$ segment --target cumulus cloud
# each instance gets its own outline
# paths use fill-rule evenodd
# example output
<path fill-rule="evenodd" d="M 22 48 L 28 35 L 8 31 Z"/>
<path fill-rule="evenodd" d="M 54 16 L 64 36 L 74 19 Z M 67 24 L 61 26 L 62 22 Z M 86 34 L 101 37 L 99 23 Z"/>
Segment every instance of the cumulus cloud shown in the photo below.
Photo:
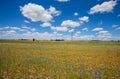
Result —
<path fill-rule="evenodd" d="M 101 21 L 97 23 L 99 24 L 97 25 L 102 25 L 103 23 L 103 21 Z"/>
<path fill-rule="evenodd" d="M 112 38 L 111 34 L 101 34 L 96 37 L 101 40 L 106 40 L 110 38 Z"/>
<path fill-rule="evenodd" d="M 22 28 L 10 26 L 7 26 L 0 29 L 4 29 L 15 30 L 20 30 Z"/>
<path fill-rule="evenodd" d="M 49 13 L 55 15 L 55 16 L 59 16 L 61 13 L 61 11 L 57 11 L 55 7 L 51 6 L 50 7 L 48 10 Z"/>
<path fill-rule="evenodd" d="M 9 29 L 14 30 L 20 30 L 20 28 L 18 27 L 9 27 Z"/>
<path fill-rule="evenodd" d="M 84 16 L 78 19 L 82 22 L 88 22 L 89 21 L 89 17 L 88 16 Z"/>
<path fill-rule="evenodd" d="M 9 31 L 5 31 L 7 35 L 8 34 L 13 34 L 17 32 L 14 30 L 7 30 Z"/>
<path fill-rule="evenodd" d="M 40 25 L 40 26 L 44 27 L 48 27 L 52 25 L 50 24 L 52 23 L 46 22 Z"/>
<path fill-rule="evenodd" d="M 28 39 L 36 38 L 36 39 L 49 40 L 51 39 L 53 35 L 51 33 L 45 32 L 42 33 L 38 32 L 34 32 L 32 33 L 25 33 L 21 36 L 23 36 L 23 38 Z"/>
<path fill-rule="evenodd" d="M 31 29 L 31 27 L 27 26 L 23 26 L 20 28 L 27 29 Z"/>
<path fill-rule="evenodd" d="M 76 32 L 75 32 L 74 36 L 77 37 L 79 37 L 81 33 L 82 32 L 78 31 Z"/>
<path fill-rule="evenodd" d="M 96 34 L 98 34 L 97 37 L 97 38 L 102 40 L 106 40 L 112 37 L 112 35 L 107 31 L 106 31 L 102 30 L 104 31 L 100 31 Z"/>
<path fill-rule="evenodd" d="M 26 26 L 20 27 L 19 31 L 18 29 L 17 31 L 15 26 L 14 28 L 10 26 L 6 26 L 8 27 L 3 27 L 1 31 L 0 32 L 1 36 L 0 34 L 0 39 L 34 39 L 32 38 L 41 39 L 51 39 L 53 36 L 53 34 L 47 32 L 39 33 L 41 32 L 36 32 L 36 30 L 37 29 Z M 11 28 L 12 28 L 12 29 L 11 30 Z"/>
<path fill-rule="evenodd" d="M 119 26 L 120 25 L 114 25 L 116 24 L 112 25 L 112 28 L 115 28 Z"/>
<path fill-rule="evenodd" d="M 77 30 L 76 34 L 80 34 L 82 32 L 78 31 Z"/>
<path fill-rule="evenodd" d="M 95 28 L 91 31 L 99 31 L 103 30 L 103 28 Z"/>
<path fill-rule="evenodd" d="M 72 29 L 67 32 L 74 32 L 74 29 Z"/>
<path fill-rule="evenodd" d="M 58 11 L 53 7 L 51 6 L 48 10 L 46 9 L 41 5 L 36 4 L 32 3 L 29 3 L 25 5 L 23 6 L 24 7 L 20 6 L 20 11 L 22 12 L 23 16 L 28 18 L 32 20 L 34 22 L 40 21 L 43 22 L 48 22 L 52 20 L 53 18 L 52 14 L 53 15 L 57 15 L 56 16 L 60 14 L 60 11 Z"/>
<path fill-rule="evenodd" d="M 71 0 L 69 0 L 56 0 L 59 2 L 67 2 Z"/>
<path fill-rule="evenodd" d="M 77 39 L 84 40 L 92 40 L 94 37 L 94 35 L 83 35 L 81 36 L 73 36 L 75 40 L 79 40 Z"/>
<path fill-rule="evenodd" d="M 117 27 L 116 30 L 120 30 L 120 27 Z"/>
<path fill-rule="evenodd" d="M 98 34 L 103 34 L 110 33 L 108 31 L 99 31 Z"/>
<path fill-rule="evenodd" d="M 2 28 L 6 29 L 9 29 L 11 27 L 9 26 L 7 26 Z"/>
<path fill-rule="evenodd" d="M 24 20 L 25 23 L 31 23 L 27 20 Z"/>
<path fill-rule="evenodd" d="M 52 30 L 57 31 L 61 31 L 65 32 L 69 29 L 66 27 L 51 27 Z"/>
<path fill-rule="evenodd" d="M 120 25 L 112 25 L 112 29 L 113 28 L 116 30 L 120 30 Z"/>
<path fill-rule="evenodd" d="M 89 14 L 101 13 L 108 12 L 112 12 L 114 8 L 117 4 L 117 0 L 111 0 L 109 1 L 103 2 L 102 4 L 98 4 L 91 8 L 89 12 Z"/>
<path fill-rule="evenodd" d="M 86 40 L 90 40 L 94 38 L 94 35 L 84 35 L 79 38 Z"/>
<path fill-rule="evenodd" d="M 18 31 L 32 31 L 32 32 L 37 30 L 34 28 L 32 28 L 28 26 L 25 26 L 21 27 L 22 28 Z"/>
<path fill-rule="evenodd" d="M 75 11 L 74 16 L 78 16 L 78 13 L 76 12 Z"/>
<path fill-rule="evenodd" d="M 32 32 L 37 31 L 35 30 L 37 29 L 26 26 L 20 27 L 7 26 L 5 27 L 3 27 L 2 30 L 3 31 L 10 34 L 12 33 L 19 32 Z"/>
<path fill-rule="evenodd" d="M 62 26 L 66 27 L 70 27 L 74 28 L 80 26 L 80 23 L 75 21 L 70 20 L 66 20 L 62 22 L 61 25 Z"/>
<path fill-rule="evenodd" d="M 59 33 L 55 31 L 52 33 L 53 35 L 52 39 L 63 39 L 63 34 Z"/>
<path fill-rule="evenodd" d="M 0 30 L 3 30 L 1 27 Z"/>
<path fill-rule="evenodd" d="M 32 38 L 44 40 L 59 39 L 57 38 L 63 39 L 63 35 L 58 33 L 56 33 L 56 36 L 54 33 L 44 32 L 41 33 L 39 32 L 34 31 L 36 32 L 30 32 L 30 31 L 23 33 L 19 33 L 12 31 L 5 31 L 4 34 L 3 32 L 1 36 L 0 34 L 0 39 L 34 39 Z"/>
<path fill-rule="evenodd" d="M 20 7 L 20 11 L 22 12 L 23 16 L 24 16 L 30 19 L 34 22 L 39 21 L 46 22 L 52 20 L 53 17 L 51 17 L 53 16 L 48 13 L 50 12 L 47 12 L 43 6 L 32 3 L 29 3 L 27 4 L 22 7 Z"/>
<path fill-rule="evenodd" d="M 35 28 L 31 28 L 32 33 L 33 32 L 37 30 Z"/>
<path fill-rule="evenodd" d="M 120 14 L 118 14 L 118 17 L 120 17 Z"/>
<path fill-rule="evenodd" d="M 81 30 L 85 31 L 88 31 L 88 28 L 86 27 Z"/>

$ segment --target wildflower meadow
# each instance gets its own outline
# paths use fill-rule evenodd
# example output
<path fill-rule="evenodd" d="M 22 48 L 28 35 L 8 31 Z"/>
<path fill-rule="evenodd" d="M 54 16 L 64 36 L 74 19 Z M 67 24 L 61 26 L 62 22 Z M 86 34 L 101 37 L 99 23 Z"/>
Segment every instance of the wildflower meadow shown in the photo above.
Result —
<path fill-rule="evenodd" d="M 0 40 L 0 79 L 120 79 L 120 42 L 114 41 L 110 42 L 112 41 L 34 41 L 34 42 L 30 40 L 21 41 L 17 40 L 9 41 L 11 40 L 6 41 L 2 40 L 1 42 Z"/>

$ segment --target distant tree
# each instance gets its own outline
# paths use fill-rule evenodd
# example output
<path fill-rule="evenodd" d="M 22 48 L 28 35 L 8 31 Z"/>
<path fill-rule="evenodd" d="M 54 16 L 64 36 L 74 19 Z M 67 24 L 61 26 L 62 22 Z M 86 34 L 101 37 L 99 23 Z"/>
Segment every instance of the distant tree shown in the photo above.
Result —
<path fill-rule="evenodd" d="M 35 38 L 33 38 L 33 41 L 35 41 Z"/>
<path fill-rule="evenodd" d="M 120 40 L 117 41 L 120 42 Z"/>
<path fill-rule="evenodd" d="M 64 39 L 57 39 L 54 41 L 64 41 Z"/>

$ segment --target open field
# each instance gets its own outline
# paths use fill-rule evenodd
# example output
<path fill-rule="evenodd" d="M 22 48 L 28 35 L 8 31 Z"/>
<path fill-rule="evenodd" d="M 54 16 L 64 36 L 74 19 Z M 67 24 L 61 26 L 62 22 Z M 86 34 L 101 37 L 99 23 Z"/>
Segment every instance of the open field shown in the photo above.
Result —
<path fill-rule="evenodd" d="M 106 41 L 108 42 L 96 41 L 34 41 L 36 42 L 30 41 L 0 41 L 0 79 L 120 79 L 120 42 L 112 42 Z"/>

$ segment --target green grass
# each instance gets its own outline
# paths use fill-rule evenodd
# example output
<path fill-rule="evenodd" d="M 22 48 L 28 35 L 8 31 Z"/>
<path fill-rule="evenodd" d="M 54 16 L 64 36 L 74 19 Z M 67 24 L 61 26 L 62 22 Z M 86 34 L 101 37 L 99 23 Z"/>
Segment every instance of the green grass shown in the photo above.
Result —
<path fill-rule="evenodd" d="M 98 41 L 97 42 L 93 41 L 57 41 L 34 41 L 36 42 L 28 41 L 12 41 L 8 40 L 10 41 L 0 41 L 0 78 L 3 79 L 120 79 L 120 42 Z"/>

